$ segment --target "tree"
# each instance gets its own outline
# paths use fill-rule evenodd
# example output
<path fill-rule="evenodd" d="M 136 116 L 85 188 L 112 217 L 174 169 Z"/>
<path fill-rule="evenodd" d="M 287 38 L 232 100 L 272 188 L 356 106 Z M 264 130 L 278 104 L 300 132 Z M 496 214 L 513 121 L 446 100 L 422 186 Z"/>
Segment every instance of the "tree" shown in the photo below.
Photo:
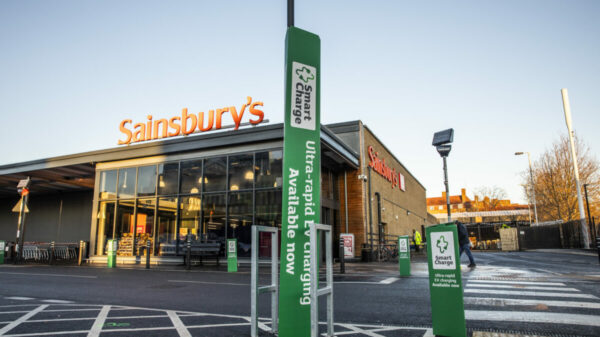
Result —
<path fill-rule="evenodd" d="M 579 219 L 579 215 L 576 186 L 570 148 L 570 142 L 567 135 L 562 135 L 557 141 L 536 160 L 533 166 L 533 174 L 539 221 L 563 220 L 568 221 Z M 577 137 L 574 137 L 581 185 L 588 184 L 588 196 L 591 203 L 598 198 L 600 175 L 598 162 L 590 153 L 590 148 Z M 529 171 L 522 173 L 524 191 L 531 203 L 533 202 L 531 194 L 528 190 L 531 185 Z M 581 192 L 583 197 L 583 189 Z"/>
<path fill-rule="evenodd" d="M 475 200 L 471 201 L 469 209 L 471 211 L 491 211 L 499 209 L 501 206 L 505 206 L 511 203 L 507 200 L 507 194 L 505 190 L 497 186 L 491 187 L 479 187 L 474 190 Z"/>

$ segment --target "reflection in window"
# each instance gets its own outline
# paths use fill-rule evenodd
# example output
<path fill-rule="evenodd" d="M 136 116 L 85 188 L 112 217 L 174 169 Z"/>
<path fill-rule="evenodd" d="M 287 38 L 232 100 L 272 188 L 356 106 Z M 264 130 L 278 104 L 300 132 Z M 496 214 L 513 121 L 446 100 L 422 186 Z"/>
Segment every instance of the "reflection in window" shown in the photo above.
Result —
<path fill-rule="evenodd" d="M 198 196 L 189 196 L 187 197 L 182 197 L 180 205 L 180 226 L 179 233 L 181 242 L 185 242 L 187 234 L 191 234 L 191 241 L 199 241 L 202 239 L 201 232 L 202 234 L 201 221 L 201 198 Z"/>
<path fill-rule="evenodd" d="M 228 213 L 229 217 L 228 238 L 238 238 L 238 256 L 246 257 L 250 256 L 251 238 L 251 228 L 253 219 L 252 204 L 252 192 L 242 192 L 238 193 L 230 193 L 228 206 L 230 211 Z"/>
<path fill-rule="evenodd" d="M 115 199 L 116 197 L 117 172 L 117 170 L 111 170 L 109 171 L 104 171 L 100 173 L 99 197 L 101 199 Z"/>
<path fill-rule="evenodd" d="M 225 242 L 226 208 L 226 199 L 225 194 L 211 194 L 209 195 L 205 195 L 203 199 L 203 232 L 207 240 L 217 240 L 221 242 Z"/>
<path fill-rule="evenodd" d="M 218 157 L 216 158 L 210 158 L 205 160 L 204 169 L 204 192 L 222 191 L 226 191 L 226 183 L 227 177 L 226 173 L 227 167 L 227 157 Z"/>
<path fill-rule="evenodd" d="M 256 188 L 278 187 L 282 186 L 282 150 L 275 150 L 277 151 L 262 152 L 256 153 L 256 164 L 255 168 L 256 182 Z"/>
<path fill-rule="evenodd" d="M 253 154 L 245 154 L 243 155 L 229 156 L 229 190 L 234 191 L 248 189 L 252 189 L 254 184 L 253 159 Z"/>
<path fill-rule="evenodd" d="M 277 227 L 281 227 L 281 214 L 282 190 L 269 190 L 267 191 L 256 191 L 256 198 L 255 202 L 256 206 L 255 221 L 255 225 Z M 259 237 L 259 257 L 271 257 L 271 236 L 270 234 L 262 232 Z"/>
<path fill-rule="evenodd" d="M 112 239 L 113 236 L 114 224 L 115 201 L 109 202 L 104 201 L 99 204 L 97 219 L 96 254 L 103 255 L 107 253 L 106 250 L 107 240 Z"/>
<path fill-rule="evenodd" d="M 158 195 L 164 195 L 177 194 L 178 189 L 179 173 L 179 163 L 169 163 L 167 164 L 162 164 L 158 165 Z"/>
<path fill-rule="evenodd" d="M 135 250 L 136 253 L 140 252 L 140 247 L 146 247 L 148 241 L 150 242 L 152 248 L 153 233 L 155 212 L 156 198 L 150 199 L 138 199 L 136 217 L 137 221 L 135 225 L 135 234 L 137 237 L 137 244 Z M 151 255 L 153 252 L 151 247 L 151 249 Z"/>
<path fill-rule="evenodd" d="M 157 243 L 154 248 L 158 250 L 158 255 L 175 255 L 176 230 L 177 210 L 177 198 L 172 197 L 172 198 L 158 198 L 157 223 L 156 237 Z"/>
<path fill-rule="evenodd" d="M 125 169 L 119 169 L 118 190 L 118 198 L 132 198 L 134 197 L 136 178 L 136 168 L 127 168 Z"/>
<path fill-rule="evenodd" d="M 133 241 L 134 211 L 134 200 L 123 200 L 118 202 L 117 207 L 117 213 L 115 235 L 114 239 L 118 239 L 118 246 L 117 255 L 122 256 L 132 256 L 133 250 Z"/>
<path fill-rule="evenodd" d="M 140 167 L 138 170 L 137 195 L 140 196 L 154 196 L 156 193 L 156 166 L 151 166 Z"/>
<path fill-rule="evenodd" d="M 181 193 L 188 194 L 194 194 L 201 193 L 202 189 L 202 160 L 195 160 L 193 161 L 185 161 L 181 163 Z"/>

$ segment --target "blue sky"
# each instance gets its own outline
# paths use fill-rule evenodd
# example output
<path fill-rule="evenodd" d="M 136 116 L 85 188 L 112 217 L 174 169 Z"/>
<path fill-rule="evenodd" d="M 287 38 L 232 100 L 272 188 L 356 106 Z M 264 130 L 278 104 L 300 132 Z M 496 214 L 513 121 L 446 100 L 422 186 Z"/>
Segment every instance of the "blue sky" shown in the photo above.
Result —
<path fill-rule="evenodd" d="M 600 144 L 600 42 L 600 1 L 307 1 L 296 0 L 296 26 L 319 34 L 322 42 L 322 123 L 332 123 L 359 119 L 372 129 L 427 189 L 428 196 L 438 196 L 443 189 L 442 160 L 431 145 L 432 133 L 453 126 L 456 138 L 449 159 L 450 190 L 455 195 L 465 186 L 469 193 L 479 186 L 500 186 L 515 200 L 523 201 L 520 173 L 528 167 L 526 157 L 514 157 L 514 151 L 529 151 L 535 159 L 566 131 L 560 89 L 569 88 L 574 127 L 597 158 Z M 244 103 L 247 95 L 264 102 L 265 117 L 275 124 L 283 119 L 283 71 L 286 18 L 285 1 L 0 1 L 0 113 L 2 120 L 0 165 L 118 146 L 120 120 L 127 118 L 142 122 L 149 113 L 156 118 L 176 115 L 186 106 L 191 112 Z"/>

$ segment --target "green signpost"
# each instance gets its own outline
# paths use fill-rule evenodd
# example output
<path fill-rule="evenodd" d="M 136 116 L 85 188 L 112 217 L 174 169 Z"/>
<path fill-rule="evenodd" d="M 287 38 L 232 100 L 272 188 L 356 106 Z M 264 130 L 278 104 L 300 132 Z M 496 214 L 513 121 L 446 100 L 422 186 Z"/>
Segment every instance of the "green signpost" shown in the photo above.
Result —
<path fill-rule="evenodd" d="M 112 240 L 112 239 L 107 241 L 107 267 L 110 268 L 114 268 L 116 265 L 116 258 L 117 244 L 117 240 Z"/>
<path fill-rule="evenodd" d="M 5 252 L 5 248 L 6 246 L 4 241 L 0 241 L 0 264 L 4 264 Z"/>
<path fill-rule="evenodd" d="M 228 272 L 237 272 L 238 270 L 237 248 L 237 239 L 227 239 L 227 260 Z"/>
<path fill-rule="evenodd" d="M 430 293 L 433 327 L 433 335 L 440 336 L 467 337 L 463 298 L 462 280 L 460 266 L 458 238 L 456 224 L 448 223 L 427 227 L 426 229 L 429 275 Z"/>
<path fill-rule="evenodd" d="M 410 276 L 411 271 L 410 256 L 410 252 L 409 237 L 408 235 L 398 236 L 398 252 L 399 268 L 400 276 Z"/>
<path fill-rule="evenodd" d="M 311 223 L 318 223 L 320 218 L 320 41 L 319 36 L 292 26 L 288 28 L 286 35 L 284 143 L 281 259 L 279 301 L 279 337 L 297 336 L 301 337 L 310 336 L 310 287 L 311 277 L 318 277 L 310 274 L 310 250 L 317 247 L 310 247 L 309 236 L 309 227 Z"/>

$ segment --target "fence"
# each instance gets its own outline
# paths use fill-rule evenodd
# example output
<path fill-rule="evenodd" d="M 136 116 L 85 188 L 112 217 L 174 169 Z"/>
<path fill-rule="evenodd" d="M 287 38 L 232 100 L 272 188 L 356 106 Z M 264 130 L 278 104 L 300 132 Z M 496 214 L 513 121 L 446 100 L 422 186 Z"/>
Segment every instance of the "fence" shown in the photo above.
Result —
<path fill-rule="evenodd" d="M 80 248 L 80 243 L 26 242 L 23 247 L 23 259 L 19 262 L 26 263 L 55 264 L 67 264 L 78 263 L 80 251 L 82 251 L 82 258 L 87 257 L 87 246 L 86 242 L 83 242 L 83 252 Z M 14 243 L 8 243 L 9 251 L 10 252 L 7 257 L 9 261 L 14 262 L 16 261 L 16 253 Z"/>

